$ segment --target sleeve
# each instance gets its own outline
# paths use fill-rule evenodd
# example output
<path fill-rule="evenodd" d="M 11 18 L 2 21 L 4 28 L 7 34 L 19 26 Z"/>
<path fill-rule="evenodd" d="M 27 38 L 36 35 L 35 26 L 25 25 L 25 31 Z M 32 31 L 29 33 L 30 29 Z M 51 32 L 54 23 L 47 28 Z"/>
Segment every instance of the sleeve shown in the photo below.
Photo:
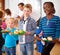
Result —
<path fill-rule="evenodd" d="M 42 19 L 40 19 L 39 25 L 39 29 L 42 30 Z"/>
<path fill-rule="evenodd" d="M 58 18 L 58 20 L 56 22 L 56 33 L 55 38 L 59 38 L 60 34 L 60 18 Z"/>
<path fill-rule="evenodd" d="M 2 37 L 5 39 L 7 34 L 8 33 L 2 33 Z"/>
<path fill-rule="evenodd" d="M 36 28 L 36 23 L 34 19 L 32 22 L 31 20 L 32 30 L 30 31 L 31 33 L 31 35 L 35 34 Z"/>
<path fill-rule="evenodd" d="M 38 26 L 36 29 L 36 35 L 38 35 L 41 31 Z"/>
<path fill-rule="evenodd" d="M 2 36 L 5 40 L 6 36 L 7 34 L 8 36 L 8 33 L 2 33 Z M 4 29 L 7 30 L 8 30 L 8 28 Z"/>

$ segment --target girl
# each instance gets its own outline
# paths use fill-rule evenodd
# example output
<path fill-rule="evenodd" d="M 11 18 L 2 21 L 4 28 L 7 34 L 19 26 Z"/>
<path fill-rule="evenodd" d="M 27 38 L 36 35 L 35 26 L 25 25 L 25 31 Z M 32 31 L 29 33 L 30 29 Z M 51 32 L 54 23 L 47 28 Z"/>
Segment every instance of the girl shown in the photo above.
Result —
<path fill-rule="evenodd" d="M 18 38 L 17 35 L 11 34 L 15 31 L 13 30 L 16 30 L 16 28 L 14 28 L 14 21 L 15 23 L 14 18 L 10 18 L 6 21 L 8 21 L 6 30 L 9 30 L 11 32 L 7 33 L 3 33 L 3 37 L 5 40 L 5 45 L 4 43 L 6 55 L 16 55 L 16 42 Z"/>

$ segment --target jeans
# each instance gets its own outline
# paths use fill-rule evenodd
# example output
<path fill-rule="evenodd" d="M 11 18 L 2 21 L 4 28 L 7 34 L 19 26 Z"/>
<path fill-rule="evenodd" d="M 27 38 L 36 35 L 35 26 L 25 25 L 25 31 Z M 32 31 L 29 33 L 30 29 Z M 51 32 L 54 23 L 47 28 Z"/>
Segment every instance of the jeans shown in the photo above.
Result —
<path fill-rule="evenodd" d="M 16 55 L 16 47 L 13 47 L 9 48 L 5 47 L 5 51 L 6 55 Z"/>
<path fill-rule="evenodd" d="M 21 54 L 19 55 L 33 55 L 33 42 L 29 43 L 23 44 L 20 44 L 20 48 Z"/>

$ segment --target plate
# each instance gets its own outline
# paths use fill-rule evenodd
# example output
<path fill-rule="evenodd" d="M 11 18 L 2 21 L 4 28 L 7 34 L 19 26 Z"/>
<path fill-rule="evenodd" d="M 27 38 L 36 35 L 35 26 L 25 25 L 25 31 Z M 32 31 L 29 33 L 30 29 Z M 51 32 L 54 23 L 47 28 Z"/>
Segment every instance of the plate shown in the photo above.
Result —
<path fill-rule="evenodd" d="M 11 31 L 7 30 L 3 30 L 0 32 L 5 33 L 9 33 Z"/>

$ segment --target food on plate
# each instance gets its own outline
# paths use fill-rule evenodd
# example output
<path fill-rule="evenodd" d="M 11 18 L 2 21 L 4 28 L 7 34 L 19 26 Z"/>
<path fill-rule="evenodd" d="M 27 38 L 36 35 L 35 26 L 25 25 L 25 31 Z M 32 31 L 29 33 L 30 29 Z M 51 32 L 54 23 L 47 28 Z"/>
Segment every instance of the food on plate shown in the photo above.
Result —
<path fill-rule="evenodd" d="M 46 38 L 50 41 L 52 41 L 52 37 L 48 37 Z"/>
<path fill-rule="evenodd" d="M 3 30 L 0 32 L 5 33 L 11 32 L 8 30 Z"/>
<path fill-rule="evenodd" d="M 42 40 L 48 40 L 46 38 L 42 38 Z"/>
<path fill-rule="evenodd" d="M 15 29 L 14 34 L 21 35 L 22 35 L 26 32 L 25 31 L 21 30 L 16 30 Z"/>
<path fill-rule="evenodd" d="M 16 30 L 15 29 L 14 34 L 19 34 L 19 32 L 20 31 Z"/>
<path fill-rule="evenodd" d="M 21 35 L 25 34 L 25 31 L 21 30 L 19 30 L 19 34 Z"/>
<path fill-rule="evenodd" d="M 42 38 L 43 41 L 48 42 L 47 38 Z"/>

